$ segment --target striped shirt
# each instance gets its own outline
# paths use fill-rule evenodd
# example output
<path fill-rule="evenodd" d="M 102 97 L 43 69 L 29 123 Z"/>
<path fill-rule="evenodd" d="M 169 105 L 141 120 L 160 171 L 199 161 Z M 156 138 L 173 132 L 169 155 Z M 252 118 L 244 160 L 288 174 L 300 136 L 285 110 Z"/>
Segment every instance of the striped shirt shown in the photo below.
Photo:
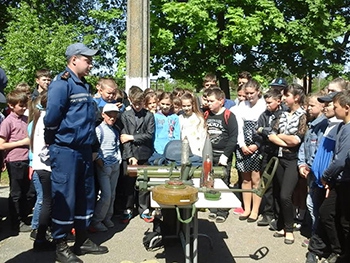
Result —
<path fill-rule="evenodd" d="M 111 165 L 121 161 L 121 154 L 120 147 L 119 132 L 111 126 L 107 125 L 104 121 L 96 128 L 96 133 L 98 140 L 100 144 L 100 148 L 98 154 L 98 158 L 103 160 L 104 165 Z"/>

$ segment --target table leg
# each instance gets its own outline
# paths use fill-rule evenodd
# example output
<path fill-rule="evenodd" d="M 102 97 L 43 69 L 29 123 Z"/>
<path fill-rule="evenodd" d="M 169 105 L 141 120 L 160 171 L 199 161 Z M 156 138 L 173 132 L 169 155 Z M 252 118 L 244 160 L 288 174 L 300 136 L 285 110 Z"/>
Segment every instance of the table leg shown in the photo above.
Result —
<path fill-rule="evenodd" d="M 189 224 L 185 224 L 185 251 L 186 263 L 192 263 L 191 256 L 191 245 L 190 224 L 188 223 Z M 185 219 L 189 218 L 191 214 L 191 209 L 184 209 Z"/>
<path fill-rule="evenodd" d="M 191 263 L 197 263 L 198 261 L 198 210 L 196 209 L 194 216 L 192 223 L 193 221 L 193 262 Z"/>

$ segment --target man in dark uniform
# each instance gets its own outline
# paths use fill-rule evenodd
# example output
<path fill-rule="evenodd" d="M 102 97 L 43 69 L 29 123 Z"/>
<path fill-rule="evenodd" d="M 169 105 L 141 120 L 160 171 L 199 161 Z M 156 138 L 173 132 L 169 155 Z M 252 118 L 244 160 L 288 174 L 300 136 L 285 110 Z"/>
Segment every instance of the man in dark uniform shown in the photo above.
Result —
<path fill-rule="evenodd" d="M 65 263 L 77 263 L 84 262 L 76 256 L 89 253 L 94 254 L 108 253 L 107 247 L 97 245 L 87 238 L 87 231 L 93 212 L 95 199 L 93 165 L 92 158 L 93 154 L 92 147 L 96 142 L 95 123 L 95 109 L 93 100 L 90 94 L 90 87 L 84 79 L 89 73 L 92 67 L 92 57 L 99 51 L 90 49 L 81 43 L 76 43 L 69 46 L 66 51 L 67 65 L 66 70 L 60 74 L 49 86 L 47 108 L 46 115 L 44 119 L 45 127 L 45 140 L 50 146 L 50 158 L 52 170 L 52 193 L 53 197 L 52 210 L 52 235 L 56 243 L 56 260 Z M 74 226 L 76 239 L 72 253 L 64 239 Z"/>

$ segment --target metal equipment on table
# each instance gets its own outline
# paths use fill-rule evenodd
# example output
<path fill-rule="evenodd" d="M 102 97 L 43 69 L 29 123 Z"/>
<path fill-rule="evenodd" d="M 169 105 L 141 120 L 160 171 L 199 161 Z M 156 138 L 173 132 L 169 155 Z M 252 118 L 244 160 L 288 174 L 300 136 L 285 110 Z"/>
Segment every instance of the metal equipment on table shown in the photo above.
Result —
<path fill-rule="evenodd" d="M 177 219 L 183 226 L 182 233 L 178 233 L 184 242 L 186 263 L 197 263 L 198 259 L 197 242 L 199 236 L 204 236 L 210 239 L 207 235 L 202 234 L 198 234 L 198 221 L 196 203 L 201 204 L 201 208 L 208 208 L 208 204 L 212 207 L 233 208 L 231 207 L 222 207 L 223 200 L 221 194 L 240 192 L 252 192 L 262 197 L 272 181 L 278 165 L 278 158 L 274 157 L 269 161 L 261 177 L 260 183 L 258 188 L 249 190 L 237 189 L 230 189 L 220 182 L 225 175 L 226 170 L 224 166 L 213 167 L 207 163 L 208 159 L 212 162 L 212 153 L 211 144 L 208 137 L 203 150 L 203 163 L 202 167 L 192 167 L 189 158 L 189 144 L 186 137 L 182 142 L 181 167 L 172 166 L 128 166 L 127 169 L 128 176 L 137 177 L 136 183 L 140 191 L 152 191 L 152 199 L 157 202 L 160 208 L 176 208 Z M 220 187 L 215 187 L 214 182 L 219 182 Z M 205 204 L 201 198 L 208 200 Z M 191 237 L 191 226 L 193 233 Z M 185 219 L 180 217 L 185 215 Z M 210 172 L 207 170 L 210 166 Z M 232 197 L 237 198 L 233 194 Z"/>

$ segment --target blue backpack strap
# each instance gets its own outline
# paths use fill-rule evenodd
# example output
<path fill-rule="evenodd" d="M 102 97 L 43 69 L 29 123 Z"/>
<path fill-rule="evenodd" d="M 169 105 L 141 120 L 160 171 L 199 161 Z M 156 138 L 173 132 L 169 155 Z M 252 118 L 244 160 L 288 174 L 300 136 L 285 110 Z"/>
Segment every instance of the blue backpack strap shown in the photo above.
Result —
<path fill-rule="evenodd" d="M 97 127 L 99 130 L 101 134 L 101 140 L 100 140 L 102 143 L 104 136 L 104 132 L 102 127 L 100 126 L 102 125 L 98 125 Z"/>

